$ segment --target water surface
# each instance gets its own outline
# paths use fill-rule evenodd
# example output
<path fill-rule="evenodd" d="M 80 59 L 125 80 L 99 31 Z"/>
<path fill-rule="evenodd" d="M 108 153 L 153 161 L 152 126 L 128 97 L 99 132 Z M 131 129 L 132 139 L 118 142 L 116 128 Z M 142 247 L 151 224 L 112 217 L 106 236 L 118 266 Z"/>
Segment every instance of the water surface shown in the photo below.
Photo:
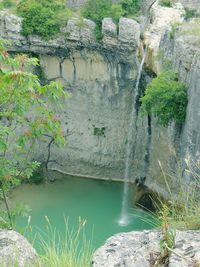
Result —
<path fill-rule="evenodd" d="M 86 229 L 86 235 L 88 239 L 93 239 L 93 247 L 94 249 L 102 245 L 108 237 L 116 233 L 136 230 L 140 230 L 152 228 L 151 224 L 145 222 L 145 218 L 148 219 L 149 215 L 140 209 L 130 208 L 129 211 L 131 220 L 127 226 L 120 226 L 118 222 L 119 221 L 123 190 L 123 183 L 119 182 L 113 182 L 80 178 L 69 176 L 63 176 L 63 180 L 58 180 L 52 183 L 46 183 L 38 185 L 25 184 L 15 189 L 11 192 L 11 199 L 12 203 L 23 203 L 29 206 L 31 210 L 31 224 L 33 231 L 30 237 L 31 239 L 38 230 L 39 229 L 45 232 L 46 223 L 45 216 L 47 216 L 53 225 L 62 236 L 65 232 L 64 216 L 69 219 L 69 224 L 70 228 L 77 227 L 79 218 L 80 217 L 87 220 Z M 17 225 L 18 231 L 27 225 L 27 218 L 18 218 Z"/>

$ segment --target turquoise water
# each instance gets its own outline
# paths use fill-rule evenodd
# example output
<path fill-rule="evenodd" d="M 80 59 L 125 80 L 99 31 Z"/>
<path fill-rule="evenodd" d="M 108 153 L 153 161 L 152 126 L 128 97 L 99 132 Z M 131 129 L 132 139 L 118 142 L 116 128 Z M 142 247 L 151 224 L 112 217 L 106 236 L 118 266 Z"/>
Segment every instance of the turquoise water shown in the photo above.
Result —
<path fill-rule="evenodd" d="M 87 239 L 92 240 L 94 249 L 102 245 L 108 237 L 116 233 L 134 230 L 140 230 L 152 228 L 152 225 L 144 221 L 146 217 L 147 220 L 150 216 L 142 210 L 133 208 L 129 210 L 131 220 L 128 226 L 120 226 L 118 223 L 121 207 L 123 188 L 123 183 L 79 178 L 68 176 L 64 176 L 62 180 L 58 180 L 53 183 L 49 183 L 36 185 L 25 184 L 13 190 L 10 197 L 12 203 L 22 203 L 29 206 L 31 210 L 30 214 L 32 230 L 31 234 L 27 232 L 29 239 L 32 239 L 38 231 L 42 232 L 45 231 L 47 223 L 45 217 L 46 215 L 50 221 L 53 228 L 56 228 L 57 232 L 59 232 L 61 236 L 65 234 L 65 228 L 64 217 L 68 219 L 70 229 L 74 228 L 76 229 L 78 225 L 79 217 L 87 221 L 85 228 Z M 17 226 L 18 230 L 23 229 L 27 224 L 27 218 L 19 218 L 17 221 Z M 39 249 L 36 242 L 36 249 Z"/>

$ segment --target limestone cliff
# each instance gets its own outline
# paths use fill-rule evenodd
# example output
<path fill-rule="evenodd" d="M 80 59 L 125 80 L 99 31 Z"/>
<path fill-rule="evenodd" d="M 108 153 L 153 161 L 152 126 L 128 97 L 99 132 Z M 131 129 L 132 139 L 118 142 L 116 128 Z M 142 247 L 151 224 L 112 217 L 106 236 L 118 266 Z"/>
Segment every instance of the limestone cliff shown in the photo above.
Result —
<path fill-rule="evenodd" d="M 146 44 L 149 48 L 146 60 L 147 71 L 143 73 L 141 85 L 150 81 L 149 70 L 159 72 L 161 63 L 157 56 L 159 48 L 167 59 L 172 61 L 171 65 L 179 72 L 180 78 L 188 84 L 189 100 L 186 122 L 182 130 L 173 125 L 166 129 L 156 126 L 156 120 L 151 117 L 142 117 L 139 111 L 140 107 L 139 96 L 143 94 L 144 86 L 139 88 L 139 94 L 136 99 L 134 118 L 130 118 L 135 90 L 135 86 L 141 59 L 140 31 L 145 27 L 140 25 L 133 19 L 121 18 L 119 22 L 119 31 L 110 18 L 105 18 L 102 23 L 103 40 L 97 43 L 94 32 L 95 25 L 92 21 L 85 19 L 81 22 L 76 18 L 69 20 L 66 26 L 61 29 L 61 34 L 55 39 L 47 42 L 36 36 L 25 37 L 21 35 L 21 19 L 5 12 L 0 12 L 0 31 L 1 37 L 11 40 L 13 44 L 8 48 L 12 52 L 30 53 L 39 57 L 42 69 L 42 78 L 44 82 L 52 80 L 61 80 L 64 86 L 71 94 L 71 98 L 64 103 L 64 111 L 58 113 L 63 125 L 64 134 L 69 134 L 66 139 L 66 146 L 61 149 L 52 148 L 51 159 L 56 160 L 59 164 L 51 163 L 50 168 L 78 175 L 112 179 L 123 179 L 128 127 L 130 119 L 134 119 L 133 140 L 133 155 L 131 161 L 131 180 L 143 176 L 148 176 L 147 183 L 153 185 L 154 181 L 157 185 L 161 184 L 159 161 L 170 169 L 176 168 L 176 158 L 184 160 L 187 155 L 191 155 L 196 162 L 200 152 L 199 123 L 198 96 L 199 58 L 197 53 L 199 49 L 197 37 L 188 37 L 188 35 L 178 35 L 171 38 L 169 33 L 173 30 L 172 23 L 177 22 L 182 22 L 184 10 L 180 4 L 176 4 L 173 8 L 159 7 L 156 2 L 152 7 L 150 22 L 144 35 Z M 39 144 L 36 150 L 37 159 L 42 160 L 47 155 L 46 144 Z M 151 4 L 152 0 L 146 3 Z"/>
<path fill-rule="evenodd" d="M 189 159 L 193 168 L 195 163 L 199 162 L 200 150 L 200 138 L 199 134 L 200 130 L 199 124 L 200 120 L 200 107 L 199 103 L 200 91 L 199 83 L 200 75 L 200 46 L 199 48 L 200 35 L 198 34 L 199 24 L 194 19 L 190 22 L 185 23 L 179 27 L 174 37 L 170 38 L 169 32 L 164 35 L 162 40 L 160 44 L 160 48 L 163 52 L 165 56 L 171 63 L 173 68 L 178 72 L 180 79 L 186 83 L 188 87 L 188 103 L 186 120 L 184 125 L 180 134 L 179 144 L 179 148 L 177 151 L 179 154 L 179 158 L 183 160 L 183 165 L 186 165 L 183 159 Z"/>
<path fill-rule="evenodd" d="M 35 36 L 31 36 L 27 39 L 20 34 L 21 19 L 13 15 L 8 15 L 1 12 L 1 21 L 0 26 L 1 32 L 1 36 L 12 41 L 12 46 L 8 49 L 13 52 L 19 52 L 32 53 L 40 58 L 40 62 L 43 70 L 43 79 L 47 81 L 52 80 L 61 80 L 68 91 L 71 92 L 71 98 L 66 101 L 62 114 L 58 114 L 63 124 L 64 134 L 70 133 L 66 140 L 66 147 L 60 150 L 52 149 L 51 159 L 56 159 L 59 165 L 53 164 L 49 167 L 75 174 L 105 178 L 121 179 L 123 175 L 125 150 L 129 119 L 137 73 L 139 63 L 137 53 L 139 44 L 140 30 L 140 26 L 136 21 L 125 18 L 121 18 L 119 24 L 119 34 L 117 34 L 117 26 L 109 19 L 104 19 L 102 28 L 104 36 L 102 43 L 100 44 L 95 40 L 94 31 L 95 24 L 91 21 L 85 19 L 81 25 L 77 19 L 69 20 L 67 25 L 62 29 L 62 33 L 59 38 L 46 42 Z M 40 145 L 37 150 L 37 159 L 43 159 L 46 155 L 46 148 Z M 145 152 L 140 154 L 142 159 L 139 160 L 142 165 Z"/>

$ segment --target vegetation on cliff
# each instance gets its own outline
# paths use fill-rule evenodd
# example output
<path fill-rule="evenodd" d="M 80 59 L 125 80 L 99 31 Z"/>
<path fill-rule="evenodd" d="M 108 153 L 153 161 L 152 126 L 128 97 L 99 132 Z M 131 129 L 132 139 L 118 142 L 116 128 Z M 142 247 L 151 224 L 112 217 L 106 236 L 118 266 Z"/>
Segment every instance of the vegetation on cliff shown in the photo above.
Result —
<path fill-rule="evenodd" d="M 82 11 L 82 15 L 87 18 L 93 20 L 96 24 L 96 29 L 95 33 L 98 40 L 102 38 L 101 28 L 102 24 L 102 19 L 106 17 L 110 17 L 115 21 L 113 22 L 118 23 L 119 19 L 123 16 L 127 17 L 134 16 L 139 12 L 140 6 L 140 0 L 122 0 L 118 2 L 120 3 L 112 3 L 112 0 L 89 0 L 84 7 Z"/>
<path fill-rule="evenodd" d="M 140 100 L 142 104 L 142 112 L 145 114 L 151 114 L 155 116 L 158 120 L 158 124 L 163 126 L 167 126 L 170 122 L 174 121 L 179 124 L 183 123 L 185 121 L 187 102 L 187 94 L 186 85 L 178 80 L 177 74 L 172 71 L 165 71 L 161 73 L 149 83 L 146 89 L 145 94 Z"/>
<path fill-rule="evenodd" d="M 71 11 L 67 7 L 63 0 L 39 0 L 41 1 L 35 0 L 21 0 L 17 7 L 17 14 L 23 18 L 22 29 L 22 33 L 26 36 L 30 35 L 30 34 L 34 35 L 38 35 L 46 39 L 48 39 L 60 32 L 60 28 L 63 24 L 67 22 L 67 21 L 71 15 Z"/>
<path fill-rule="evenodd" d="M 67 21 L 72 15 L 74 11 L 73 11 L 66 5 L 66 1 L 62 0 L 20 0 L 16 2 L 12 0 L 2 0 L 0 3 L 0 8 L 7 8 L 11 9 L 23 18 L 22 25 L 22 34 L 26 36 L 31 35 L 38 35 L 47 40 L 55 36 L 59 33 L 62 26 L 66 25 Z M 111 17 L 117 24 L 121 16 L 131 17 L 135 17 L 140 9 L 140 4 L 141 0 L 122 0 L 118 3 L 112 3 L 112 0 L 88 0 L 84 6 L 81 11 L 81 16 L 92 20 L 96 23 L 96 27 L 95 34 L 99 41 L 102 37 L 101 27 L 103 18 Z M 75 11 L 74 16 L 80 16 L 80 13 Z"/>

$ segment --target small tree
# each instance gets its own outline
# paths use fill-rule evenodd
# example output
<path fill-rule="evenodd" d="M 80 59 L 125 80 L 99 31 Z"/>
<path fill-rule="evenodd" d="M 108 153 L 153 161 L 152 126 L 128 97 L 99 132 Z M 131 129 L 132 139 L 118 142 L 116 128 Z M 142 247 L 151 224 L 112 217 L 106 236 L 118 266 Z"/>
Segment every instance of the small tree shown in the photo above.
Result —
<path fill-rule="evenodd" d="M 142 104 L 142 110 L 143 114 L 151 114 L 157 117 L 159 124 L 163 126 L 168 126 L 169 123 L 173 121 L 180 124 L 185 121 L 187 102 L 187 92 L 185 84 L 179 81 L 178 82 L 177 74 L 172 71 L 165 71 L 160 74 L 155 78 L 151 82 L 147 87 L 144 96 L 140 100 Z"/>
<path fill-rule="evenodd" d="M 36 141 L 47 134 L 53 137 L 54 141 L 57 145 L 64 145 L 64 139 L 60 122 L 56 117 L 51 107 L 60 100 L 64 97 L 66 98 L 68 94 L 64 92 L 61 84 L 55 82 L 42 86 L 37 76 L 28 70 L 32 67 L 38 65 L 38 60 L 21 54 L 11 57 L 6 51 L 2 40 L 0 43 L 0 127 L 0 188 L 6 208 L 11 229 L 13 225 L 10 211 L 6 197 L 6 192 L 13 186 L 19 184 L 21 180 L 31 177 L 33 173 L 39 166 L 38 162 L 31 160 L 30 155 Z"/>

